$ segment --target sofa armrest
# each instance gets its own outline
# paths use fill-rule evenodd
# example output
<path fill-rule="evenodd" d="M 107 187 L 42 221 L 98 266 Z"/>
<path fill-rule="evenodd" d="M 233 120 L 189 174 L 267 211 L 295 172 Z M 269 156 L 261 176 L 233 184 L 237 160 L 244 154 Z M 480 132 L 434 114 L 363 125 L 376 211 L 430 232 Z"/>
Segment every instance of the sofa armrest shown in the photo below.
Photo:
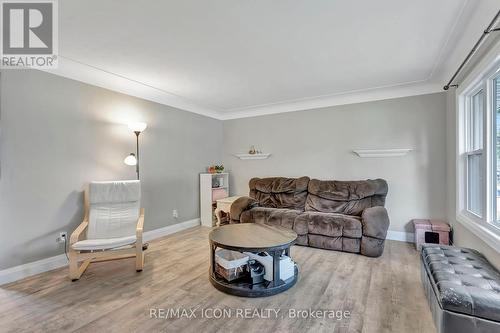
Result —
<path fill-rule="evenodd" d="M 230 217 L 232 221 L 239 221 L 240 219 L 241 214 L 245 211 L 250 209 L 258 205 L 258 201 L 252 198 L 245 196 L 243 196 L 234 201 L 231 205 L 230 212 Z"/>
<path fill-rule="evenodd" d="M 385 239 L 386 237 L 388 228 L 390 223 L 388 214 L 386 208 L 379 206 L 367 208 L 362 212 L 362 217 L 361 221 L 362 225 L 362 232 L 364 236 L 380 239 Z"/>

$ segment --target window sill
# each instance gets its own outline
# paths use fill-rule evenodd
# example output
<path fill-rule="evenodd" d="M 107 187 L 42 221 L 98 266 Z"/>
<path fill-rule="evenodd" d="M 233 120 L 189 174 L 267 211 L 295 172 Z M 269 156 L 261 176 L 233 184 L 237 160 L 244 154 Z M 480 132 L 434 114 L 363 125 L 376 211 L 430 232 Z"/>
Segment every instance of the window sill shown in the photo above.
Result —
<path fill-rule="evenodd" d="M 499 253 L 500 253 L 500 229 L 496 228 L 495 226 L 489 225 L 484 222 L 477 222 L 467 216 L 463 214 L 457 214 L 456 220 L 466 228 L 472 233 L 483 241 L 489 246 Z"/>

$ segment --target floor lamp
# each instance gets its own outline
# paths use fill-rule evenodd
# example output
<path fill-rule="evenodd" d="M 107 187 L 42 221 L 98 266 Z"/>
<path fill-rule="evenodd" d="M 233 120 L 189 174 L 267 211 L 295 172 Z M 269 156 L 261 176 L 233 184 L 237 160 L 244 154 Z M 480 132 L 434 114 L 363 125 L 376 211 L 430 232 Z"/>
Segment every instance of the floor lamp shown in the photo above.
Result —
<path fill-rule="evenodd" d="M 140 177 L 139 164 L 140 163 L 139 156 L 139 135 L 147 128 L 147 124 L 142 122 L 139 122 L 135 123 L 130 123 L 128 126 L 130 130 L 131 130 L 135 133 L 136 137 L 136 153 L 131 153 L 124 159 L 124 163 L 131 166 L 135 165 L 136 167 L 137 178 L 139 181 Z"/>

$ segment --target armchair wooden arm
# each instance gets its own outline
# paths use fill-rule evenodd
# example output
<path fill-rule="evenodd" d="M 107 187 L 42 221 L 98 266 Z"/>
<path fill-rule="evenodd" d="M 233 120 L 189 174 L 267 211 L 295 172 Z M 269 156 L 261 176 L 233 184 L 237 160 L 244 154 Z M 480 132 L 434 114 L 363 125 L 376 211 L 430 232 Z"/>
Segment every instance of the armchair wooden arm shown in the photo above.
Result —
<path fill-rule="evenodd" d="M 137 272 L 142 271 L 144 264 L 143 240 L 143 236 L 144 214 L 144 208 L 140 208 L 140 215 L 138 219 L 136 230 L 136 246 L 135 244 L 136 252 L 136 268 Z"/>
<path fill-rule="evenodd" d="M 144 221 L 144 216 L 145 212 L 144 208 L 141 208 L 140 211 L 140 215 L 138 219 L 136 230 L 136 236 L 139 237 L 139 232 L 142 236 Z"/>
<path fill-rule="evenodd" d="M 71 235 L 69 245 L 71 250 L 71 245 L 79 241 L 81 236 L 83 235 L 83 231 L 88 227 L 89 221 L 88 223 L 89 217 L 89 196 L 88 189 L 87 187 L 84 191 L 84 217 L 82 222 L 74 231 Z"/>
<path fill-rule="evenodd" d="M 88 226 L 89 222 L 85 219 L 74 231 L 71 235 L 70 238 L 70 246 L 80 240 L 80 237 Z"/>
<path fill-rule="evenodd" d="M 78 279 L 88 266 L 91 260 L 87 260 L 78 268 L 78 251 L 75 251 L 72 247 L 72 245 L 79 241 L 84 232 L 88 226 L 89 222 L 88 221 L 87 214 L 85 214 L 85 217 L 81 224 L 74 230 L 70 237 L 69 250 L 68 248 L 70 278 L 74 281 Z"/>

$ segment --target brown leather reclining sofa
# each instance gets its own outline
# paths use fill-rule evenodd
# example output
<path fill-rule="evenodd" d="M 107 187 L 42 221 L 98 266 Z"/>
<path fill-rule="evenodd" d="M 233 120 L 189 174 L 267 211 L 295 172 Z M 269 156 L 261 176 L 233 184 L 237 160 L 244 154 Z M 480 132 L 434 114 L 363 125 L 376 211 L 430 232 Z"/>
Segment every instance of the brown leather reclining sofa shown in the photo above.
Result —
<path fill-rule="evenodd" d="M 274 178 L 252 178 L 249 183 L 250 190 L 249 197 L 243 197 L 238 199 L 232 204 L 230 213 L 231 223 L 247 223 L 252 222 L 283 226 L 294 230 L 299 235 L 296 244 L 326 249 L 357 253 L 372 257 L 379 257 L 383 252 L 385 239 L 389 225 L 389 218 L 384 205 L 388 189 L 387 182 L 382 179 L 359 181 L 328 181 L 312 179 L 308 177 L 292 178 L 272 177 Z"/>

